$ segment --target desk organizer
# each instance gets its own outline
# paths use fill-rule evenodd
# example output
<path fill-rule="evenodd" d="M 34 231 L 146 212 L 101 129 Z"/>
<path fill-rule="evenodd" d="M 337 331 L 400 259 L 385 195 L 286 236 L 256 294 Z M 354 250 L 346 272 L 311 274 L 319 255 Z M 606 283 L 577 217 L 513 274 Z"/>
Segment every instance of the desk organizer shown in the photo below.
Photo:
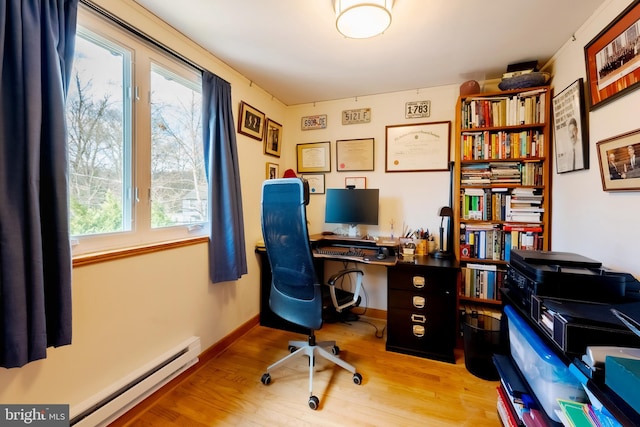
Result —
<path fill-rule="evenodd" d="M 582 402 L 587 402 L 587 397 L 578 379 L 570 372 L 568 368 L 559 358 L 538 336 L 510 305 L 506 305 L 503 312 L 507 315 L 511 355 L 536 397 L 548 416 L 555 421 L 562 422 L 555 411 L 560 409 L 556 399 L 561 399 Z"/>

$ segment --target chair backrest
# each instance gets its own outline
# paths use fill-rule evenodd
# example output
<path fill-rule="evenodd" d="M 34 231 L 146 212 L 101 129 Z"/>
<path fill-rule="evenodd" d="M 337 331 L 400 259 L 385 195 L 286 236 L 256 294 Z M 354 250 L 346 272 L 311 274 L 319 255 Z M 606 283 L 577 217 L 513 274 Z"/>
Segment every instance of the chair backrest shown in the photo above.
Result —
<path fill-rule="evenodd" d="M 322 294 L 315 270 L 308 234 L 306 214 L 306 205 L 308 201 L 308 183 L 298 178 L 268 179 L 262 185 L 262 207 L 261 218 L 263 237 L 271 268 L 272 278 L 270 297 L 270 306 L 273 312 L 284 319 L 315 331 L 322 326 Z"/>

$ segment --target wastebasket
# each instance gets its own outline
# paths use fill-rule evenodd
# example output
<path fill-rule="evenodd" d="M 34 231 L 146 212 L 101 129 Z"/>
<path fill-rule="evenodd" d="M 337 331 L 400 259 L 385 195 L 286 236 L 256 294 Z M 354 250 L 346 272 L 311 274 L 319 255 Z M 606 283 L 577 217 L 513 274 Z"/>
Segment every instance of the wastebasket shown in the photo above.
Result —
<path fill-rule="evenodd" d="M 478 377 L 487 380 L 498 380 L 499 376 L 492 359 L 494 353 L 498 353 L 500 349 L 500 320 L 491 316 L 473 313 L 465 315 L 463 328 L 464 338 L 464 346 L 465 366 L 469 372 Z"/>

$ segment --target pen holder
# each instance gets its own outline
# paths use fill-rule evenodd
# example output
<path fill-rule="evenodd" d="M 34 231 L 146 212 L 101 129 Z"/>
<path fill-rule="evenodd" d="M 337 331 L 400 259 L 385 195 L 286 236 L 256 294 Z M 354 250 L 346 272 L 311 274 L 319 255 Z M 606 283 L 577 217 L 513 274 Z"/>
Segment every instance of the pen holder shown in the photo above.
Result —
<path fill-rule="evenodd" d="M 427 241 L 424 239 L 416 239 L 415 242 L 415 255 L 426 255 L 427 253 Z"/>
<path fill-rule="evenodd" d="M 427 249 L 429 254 L 434 254 L 437 250 L 437 244 L 435 240 L 431 240 L 427 241 Z"/>

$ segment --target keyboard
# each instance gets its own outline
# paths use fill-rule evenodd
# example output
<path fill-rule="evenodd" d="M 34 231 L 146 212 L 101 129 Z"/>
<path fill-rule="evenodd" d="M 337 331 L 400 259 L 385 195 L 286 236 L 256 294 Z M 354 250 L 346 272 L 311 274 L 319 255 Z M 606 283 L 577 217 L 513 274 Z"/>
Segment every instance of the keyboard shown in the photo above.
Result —
<path fill-rule="evenodd" d="M 366 255 L 362 249 L 358 248 L 348 248 L 324 247 L 320 247 L 315 250 L 317 254 L 326 255 L 337 256 L 362 257 Z"/>

